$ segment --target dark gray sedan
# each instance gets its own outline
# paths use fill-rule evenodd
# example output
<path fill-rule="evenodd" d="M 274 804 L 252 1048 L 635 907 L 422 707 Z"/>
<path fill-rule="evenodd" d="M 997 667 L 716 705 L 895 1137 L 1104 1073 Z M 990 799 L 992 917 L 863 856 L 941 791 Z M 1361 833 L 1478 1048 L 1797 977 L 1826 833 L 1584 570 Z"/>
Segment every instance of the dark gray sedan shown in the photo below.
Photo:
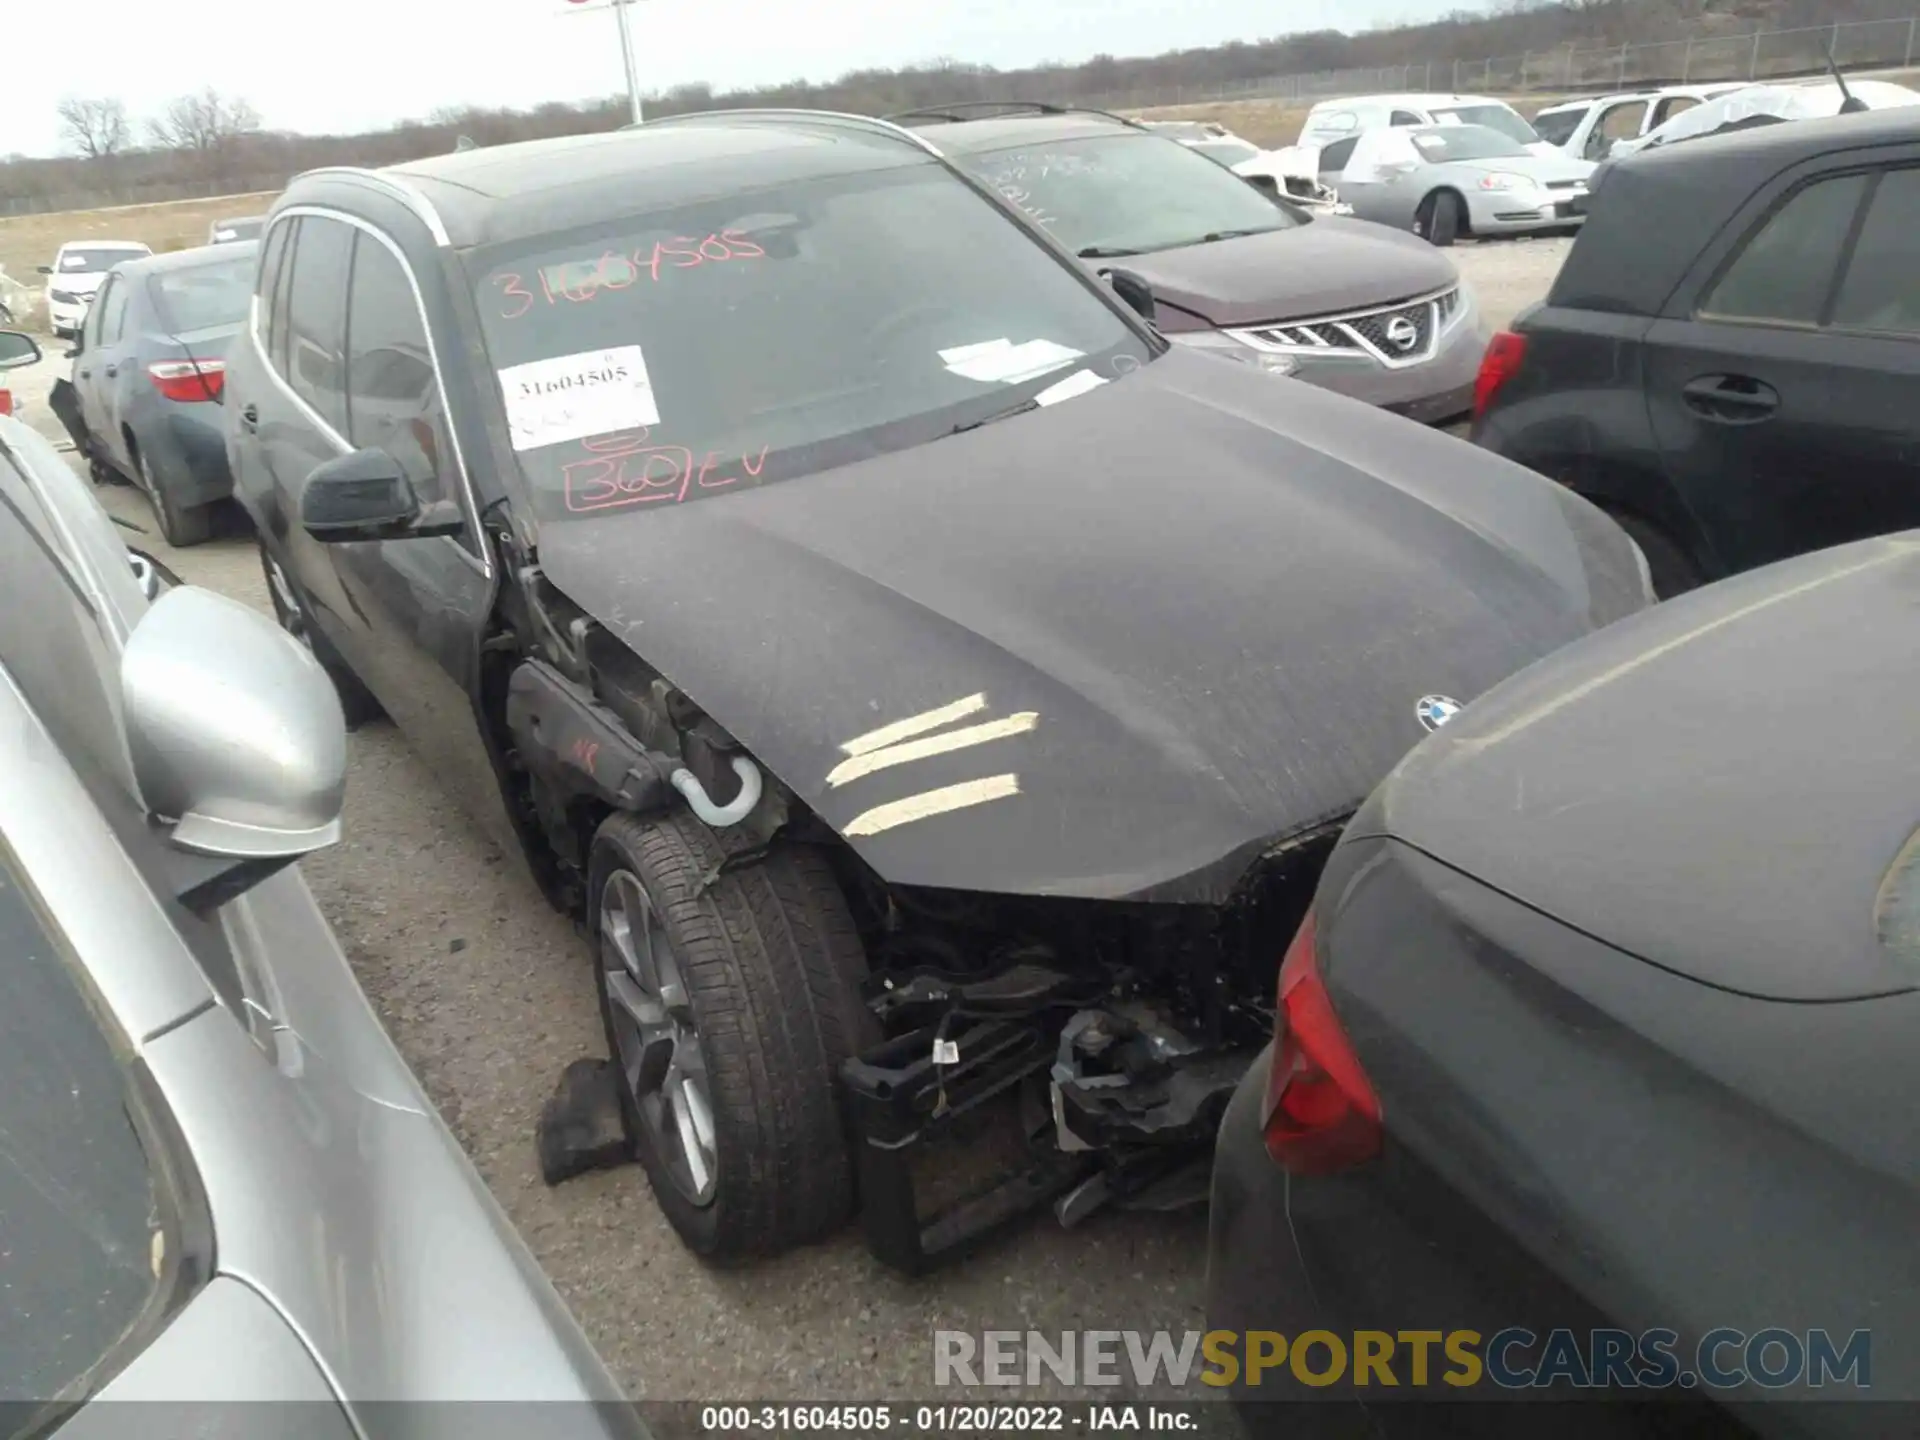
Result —
<path fill-rule="evenodd" d="M 165 539 L 176 548 L 200 543 L 211 534 L 215 503 L 231 495 L 222 410 L 227 346 L 246 320 L 259 246 L 255 240 L 151 257 L 117 266 L 103 286 L 76 340 L 72 380 L 78 419 L 63 413 L 98 479 L 122 477 L 148 493 Z"/>
<path fill-rule="evenodd" d="M 1550 1406 L 1559 1436 L 1569 1415 L 1638 1427 L 1649 1418 L 1626 1402 L 1719 1402 L 1686 1420 L 1689 1437 L 1739 1416 L 1765 1435 L 1911 1435 L 1920 1382 L 1920 830 L 1920 784 L 1913 764 L 1920 532 L 1805 556 L 1701 589 L 1577 642 L 1482 695 L 1413 752 L 1351 821 L 1280 975 L 1276 1040 L 1226 1112 L 1214 1176 L 1208 1322 L 1225 1330 L 1373 1332 L 1367 1348 L 1400 1389 L 1356 1363 L 1323 1392 L 1367 1405 L 1376 1435 L 1433 1422 L 1437 1400 L 1600 1399 L 1605 1405 Z M 1299 1367 L 1267 1369 L 1244 1398 L 1297 1399 Z M 1545 1434 L 1537 1406 L 1491 1411 Z M 1299 1435 L 1298 1417 L 1278 1407 L 1251 1413 Z M 1340 1407 L 1290 1407 L 1333 1421 Z M 1413 1343 L 1432 1331 L 1430 1368 Z"/>

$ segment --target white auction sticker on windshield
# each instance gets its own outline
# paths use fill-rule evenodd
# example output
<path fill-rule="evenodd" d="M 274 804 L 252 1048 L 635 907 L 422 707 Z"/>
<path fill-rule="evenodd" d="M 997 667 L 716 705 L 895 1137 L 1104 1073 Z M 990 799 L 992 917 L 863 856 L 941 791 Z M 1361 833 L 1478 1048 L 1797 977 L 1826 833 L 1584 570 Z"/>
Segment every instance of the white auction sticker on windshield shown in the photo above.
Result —
<path fill-rule="evenodd" d="M 661 421 L 641 346 L 632 345 L 536 361 L 504 369 L 499 372 L 513 449 L 524 451 L 595 436 L 656 425 Z"/>

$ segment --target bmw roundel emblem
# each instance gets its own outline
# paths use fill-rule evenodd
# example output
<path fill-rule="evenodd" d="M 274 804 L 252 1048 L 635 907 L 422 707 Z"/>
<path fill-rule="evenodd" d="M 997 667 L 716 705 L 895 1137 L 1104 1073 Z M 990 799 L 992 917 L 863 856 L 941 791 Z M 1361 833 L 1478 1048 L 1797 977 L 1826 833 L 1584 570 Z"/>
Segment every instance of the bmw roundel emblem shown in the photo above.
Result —
<path fill-rule="evenodd" d="M 1427 731 L 1435 731 L 1459 712 L 1462 707 L 1459 702 L 1449 697 L 1437 695 L 1422 696 L 1416 706 L 1416 717 Z"/>

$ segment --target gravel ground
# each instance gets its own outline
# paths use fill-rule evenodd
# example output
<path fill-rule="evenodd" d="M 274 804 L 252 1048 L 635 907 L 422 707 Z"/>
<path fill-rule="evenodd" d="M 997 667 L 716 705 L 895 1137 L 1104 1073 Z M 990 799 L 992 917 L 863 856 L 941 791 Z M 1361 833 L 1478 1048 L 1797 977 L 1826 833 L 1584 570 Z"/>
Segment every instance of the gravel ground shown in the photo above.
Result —
<path fill-rule="evenodd" d="M 664 1400 L 880 1399 L 931 1396 L 933 1330 L 1201 1329 L 1205 1216 L 1101 1215 L 1070 1235 L 1042 1216 L 967 1263 L 918 1283 L 899 1278 L 870 1260 L 856 1233 L 748 1270 L 713 1270 L 684 1252 L 659 1214 L 638 1168 L 591 1175 L 548 1190 L 539 1179 L 532 1138 L 537 1111 L 568 1062 L 603 1050 L 584 942 L 543 900 L 516 857 L 502 854 L 452 803 L 392 727 L 380 722 L 351 736 L 345 843 L 304 863 L 305 874 L 396 1042 L 616 1374 L 633 1394 Z M 100 492 L 109 510 L 149 532 L 136 540 L 186 578 L 269 610 L 256 552 L 239 519 L 212 543 L 181 553 L 167 549 L 140 494 L 114 487 Z M 1543 294 L 1569 242 L 1543 240 L 1464 246 L 1454 253 L 1495 325 Z M 7 377 L 32 424 L 63 440 L 44 396 L 65 362 L 52 358 Z"/>

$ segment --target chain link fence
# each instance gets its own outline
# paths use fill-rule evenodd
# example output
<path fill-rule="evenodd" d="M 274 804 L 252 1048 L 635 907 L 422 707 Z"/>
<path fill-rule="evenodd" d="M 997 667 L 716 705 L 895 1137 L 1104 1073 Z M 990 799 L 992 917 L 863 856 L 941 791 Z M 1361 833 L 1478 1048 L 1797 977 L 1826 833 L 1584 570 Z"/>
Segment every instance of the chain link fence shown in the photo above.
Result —
<path fill-rule="evenodd" d="M 1731 35 L 1702 35 L 1688 39 L 1596 49 L 1569 46 L 1543 52 L 1465 60 L 1422 60 L 1386 67 L 1290 75 L 1199 85 L 1170 85 L 1077 98 L 1078 102 L 1114 110 L 1251 100 L 1303 103 L 1349 95 L 1399 91 L 1477 93 L 1502 95 L 1567 93 L 1686 83 L 1737 82 L 1823 73 L 1829 46 L 1837 62 L 1847 70 L 1912 68 L 1920 53 L 1920 16 Z"/>

